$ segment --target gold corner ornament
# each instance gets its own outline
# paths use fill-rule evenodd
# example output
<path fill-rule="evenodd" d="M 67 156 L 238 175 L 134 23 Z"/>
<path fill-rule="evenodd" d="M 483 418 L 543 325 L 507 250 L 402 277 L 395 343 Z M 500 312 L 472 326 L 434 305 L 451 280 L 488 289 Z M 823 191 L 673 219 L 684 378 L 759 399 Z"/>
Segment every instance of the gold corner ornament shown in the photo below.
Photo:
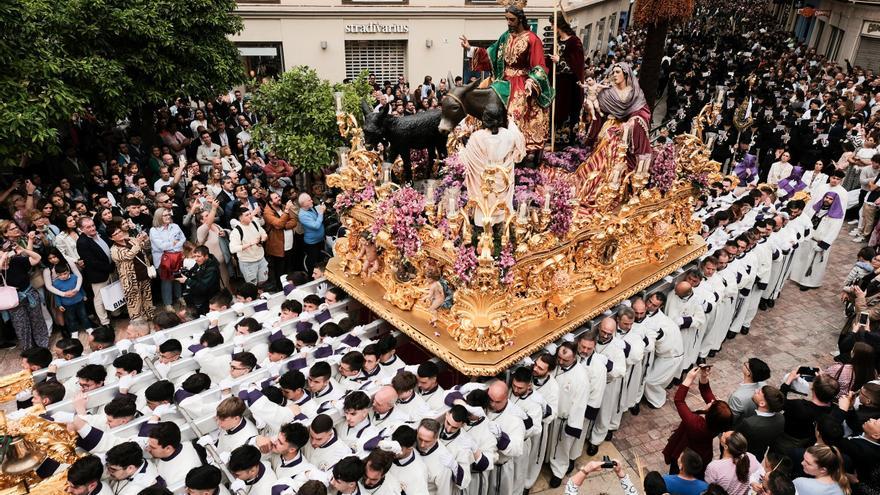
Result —
<path fill-rule="evenodd" d="M 457 197 L 427 201 L 424 224 L 418 228 L 419 250 L 405 258 L 395 246 L 393 230 L 395 210 L 376 207 L 398 187 L 386 179 L 376 187 L 382 165 L 378 155 L 364 149 L 355 118 L 339 117 L 340 133 L 353 139 L 346 166 L 328 177 L 328 185 L 355 193 L 374 187 L 376 195 L 347 209 L 340 218 L 348 233 L 336 241 L 333 261 L 328 266 L 328 278 L 418 343 L 468 375 L 503 370 L 501 363 L 535 349 L 538 342 L 549 342 L 632 295 L 704 253 L 705 247 L 699 235 L 701 225 L 693 216 L 697 190 L 690 177 L 703 176 L 721 178 L 700 133 L 674 138 L 676 178 L 666 193 L 648 187 L 650 158 L 640 159 L 636 170 L 626 168 L 626 148 L 620 145 L 608 149 L 606 173 L 595 178 L 601 182 L 594 209 L 585 210 L 575 204 L 571 228 L 565 234 L 555 234 L 548 229 L 553 212 L 547 207 L 515 212 L 497 197 L 512 184 L 495 164 L 486 164 L 479 189 L 458 209 Z M 449 308 L 433 310 L 427 297 L 435 280 L 428 275 L 436 270 L 451 291 Z M 455 268 L 462 249 L 473 251 L 464 281 L 459 279 L 462 267 Z M 506 356 L 498 362 L 478 364 L 468 361 L 488 352 Z M 497 259 L 499 250 L 513 245 L 510 263 L 501 268 Z M 449 146 L 460 146 L 464 135 L 451 132 Z M 549 333 L 537 335 L 543 325 L 553 329 Z M 480 216 L 482 225 L 472 224 Z"/>
<path fill-rule="evenodd" d="M 34 385 L 33 377 L 29 371 L 21 371 L 16 373 L 0 377 L 0 403 L 11 402 L 19 392 L 30 390 Z"/>
<path fill-rule="evenodd" d="M 62 465 L 72 464 L 77 458 L 76 449 L 76 435 L 66 429 L 64 425 L 46 419 L 40 416 L 46 409 L 41 405 L 36 405 L 24 411 L 24 416 L 17 419 L 8 419 L 5 414 L 0 413 L 0 438 L 4 444 L 4 460 L 0 467 L 0 495 L 23 493 L 50 494 L 63 493 L 66 476 L 64 472 L 43 480 L 36 475 L 36 468 L 47 459 L 51 459 Z M 15 461 L 20 466 L 27 459 L 34 468 L 21 472 L 11 467 Z"/>

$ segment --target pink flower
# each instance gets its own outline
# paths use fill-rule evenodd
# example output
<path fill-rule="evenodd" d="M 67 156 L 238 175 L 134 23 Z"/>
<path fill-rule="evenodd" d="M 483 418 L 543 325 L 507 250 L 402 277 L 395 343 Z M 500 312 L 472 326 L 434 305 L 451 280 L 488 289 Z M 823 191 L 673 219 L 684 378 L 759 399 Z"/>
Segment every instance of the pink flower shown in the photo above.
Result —
<path fill-rule="evenodd" d="M 420 229 L 425 223 L 424 211 L 425 199 L 419 192 L 408 186 L 398 190 L 379 204 L 377 208 L 376 220 L 371 228 L 371 232 L 375 237 L 388 223 L 390 217 L 391 221 L 391 236 L 392 242 L 404 258 L 410 258 L 416 255 L 421 248 L 421 240 L 418 234 Z"/>
<path fill-rule="evenodd" d="M 463 245 L 458 248 L 456 258 L 453 267 L 453 271 L 456 277 L 462 285 L 467 285 L 472 279 L 473 275 L 478 263 L 475 249 L 471 246 Z"/>

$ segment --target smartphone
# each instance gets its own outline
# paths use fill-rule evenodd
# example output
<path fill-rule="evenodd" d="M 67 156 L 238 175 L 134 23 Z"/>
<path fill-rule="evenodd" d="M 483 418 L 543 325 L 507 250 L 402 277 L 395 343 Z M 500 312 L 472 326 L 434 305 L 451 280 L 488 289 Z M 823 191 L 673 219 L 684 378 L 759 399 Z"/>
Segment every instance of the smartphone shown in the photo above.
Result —
<path fill-rule="evenodd" d="M 858 323 L 859 325 L 863 325 L 867 327 L 869 323 L 869 314 L 866 312 L 861 312 L 859 315 L 858 319 Z"/>
<path fill-rule="evenodd" d="M 820 368 L 814 367 L 809 367 L 803 366 L 798 368 L 797 374 L 804 377 L 809 376 L 815 376 L 818 372 Z"/>
<path fill-rule="evenodd" d="M 708 364 L 704 363 L 703 364 L 699 364 L 698 367 L 701 369 L 710 369 L 714 366 L 712 364 Z"/>

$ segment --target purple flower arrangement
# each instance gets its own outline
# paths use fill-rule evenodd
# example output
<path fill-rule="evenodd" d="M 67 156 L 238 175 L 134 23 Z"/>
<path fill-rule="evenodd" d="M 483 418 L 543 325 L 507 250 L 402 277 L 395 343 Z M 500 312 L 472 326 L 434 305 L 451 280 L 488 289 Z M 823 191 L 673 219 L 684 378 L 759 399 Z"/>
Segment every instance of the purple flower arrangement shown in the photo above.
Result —
<path fill-rule="evenodd" d="M 589 149 L 581 147 L 569 146 L 562 150 L 544 155 L 544 160 L 546 164 L 552 167 L 561 169 L 567 172 L 572 173 L 586 160 L 589 155 Z"/>
<path fill-rule="evenodd" d="M 564 239 L 571 228 L 574 210 L 575 206 L 572 203 L 572 186 L 570 181 L 560 176 L 549 182 L 548 187 L 552 187 L 552 192 L 550 196 L 550 206 L 551 214 L 549 226 L 549 230 L 560 239 Z"/>
<path fill-rule="evenodd" d="M 421 240 L 419 236 L 419 230 L 426 222 L 424 215 L 425 203 L 425 197 L 413 188 L 407 186 L 396 191 L 378 205 L 377 210 L 376 220 L 371 229 L 371 234 L 375 237 L 386 225 L 391 220 L 391 240 L 403 258 L 413 258 L 421 248 Z"/>
<path fill-rule="evenodd" d="M 475 248 L 468 245 L 462 245 L 458 248 L 453 268 L 454 276 L 458 279 L 460 285 L 467 285 L 471 280 L 478 263 Z"/>
<path fill-rule="evenodd" d="M 372 183 L 368 183 L 366 187 L 360 191 L 352 190 L 346 190 L 338 194 L 334 204 L 338 211 L 345 213 L 353 207 L 364 202 L 370 201 L 374 199 L 376 194 L 374 186 Z"/>
<path fill-rule="evenodd" d="M 539 188 L 544 185 L 545 176 L 538 169 L 522 168 L 515 168 L 514 208 L 518 208 L 523 201 L 528 201 L 531 205 L 541 204 L 542 199 L 537 192 Z"/>
<path fill-rule="evenodd" d="M 676 179 L 675 148 L 671 143 L 665 145 L 657 146 L 653 151 L 653 159 L 649 170 L 650 180 L 649 187 L 656 188 L 665 194 L 672 186 Z"/>
<path fill-rule="evenodd" d="M 515 265 L 515 259 L 513 255 L 513 245 L 509 241 L 502 249 L 498 260 L 498 264 L 501 272 L 501 283 L 507 285 L 513 281 L 513 273 L 510 269 Z"/>
<path fill-rule="evenodd" d="M 452 188 L 458 188 L 460 191 L 458 206 L 461 209 L 467 202 L 467 190 L 464 184 L 464 165 L 457 153 L 447 157 L 444 162 L 440 172 L 441 178 L 434 196 L 438 199 L 443 198 L 446 190 Z"/>

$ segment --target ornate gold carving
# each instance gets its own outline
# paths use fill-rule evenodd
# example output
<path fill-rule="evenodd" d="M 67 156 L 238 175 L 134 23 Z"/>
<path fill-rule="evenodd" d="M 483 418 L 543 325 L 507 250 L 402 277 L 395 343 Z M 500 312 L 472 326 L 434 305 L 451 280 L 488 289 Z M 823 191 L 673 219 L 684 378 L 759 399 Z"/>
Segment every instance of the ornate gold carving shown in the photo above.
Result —
<path fill-rule="evenodd" d="M 75 450 L 76 435 L 68 431 L 63 425 L 42 418 L 37 415 L 46 411 L 42 406 L 34 406 L 28 410 L 21 419 L 6 421 L 5 415 L 0 420 L 0 435 L 5 435 L 20 441 L 23 449 L 34 453 L 41 459 L 48 457 L 62 464 L 71 464 L 77 457 Z M 10 491 L 1 493 L 28 493 L 17 491 L 24 484 L 30 487 L 31 493 L 60 493 L 64 490 L 52 491 L 55 487 L 54 481 L 42 485 L 53 478 L 41 482 L 34 471 L 18 475 L 0 474 L 0 489 Z M 42 491 L 37 491 L 35 486 L 43 485 Z"/>
<path fill-rule="evenodd" d="M 17 394 L 25 390 L 30 390 L 34 385 L 32 374 L 25 371 L 21 371 L 16 373 L 0 377 L 0 402 L 8 402 L 14 399 Z"/>

